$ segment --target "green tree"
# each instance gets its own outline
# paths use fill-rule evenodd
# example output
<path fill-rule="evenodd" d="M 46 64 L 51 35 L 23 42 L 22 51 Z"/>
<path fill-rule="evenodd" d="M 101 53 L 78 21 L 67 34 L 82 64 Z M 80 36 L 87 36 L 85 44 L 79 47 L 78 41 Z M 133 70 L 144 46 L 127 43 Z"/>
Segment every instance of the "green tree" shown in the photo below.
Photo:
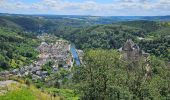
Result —
<path fill-rule="evenodd" d="M 74 77 L 75 78 L 75 82 L 79 82 L 79 93 L 81 93 L 81 95 L 82 99 L 91 100 L 106 100 L 115 98 L 113 99 L 117 100 L 115 99 L 121 99 L 122 97 L 127 98 L 125 97 L 130 98 L 130 93 L 124 88 L 120 87 L 115 83 L 119 81 L 116 78 L 116 77 L 120 79 L 119 82 L 123 77 L 127 77 L 125 76 L 117 76 L 115 75 L 120 71 L 119 73 L 125 73 L 119 70 L 121 63 L 120 57 L 119 53 L 113 50 L 91 50 L 87 52 L 84 59 L 85 61 L 85 65 L 79 68 L 81 69 L 77 71 Z"/>
<path fill-rule="evenodd" d="M 149 57 L 149 62 L 147 62 L 151 68 L 151 75 L 147 77 L 146 64 L 145 59 L 141 59 L 138 63 L 133 65 L 134 68 L 129 70 L 128 66 L 133 64 L 131 63 L 133 62 L 129 62 L 121 60 L 121 55 L 117 52 L 113 50 L 101 50 L 97 49 L 99 50 L 91 50 L 87 51 L 84 57 L 84 65 L 80 67 L 77 67 L 73 75 L 73 79 L 76 84 L 75 86 L 77 93 L 79 93 L 81 97 L 81 99 L 86 100 L 133 100 L 131 99 L 138 100 L 145 100 L 149 99 L 156 100 L 156 99 L 163 100 L 169 99 L 170 91 L 169 87 L 170 85 L 169 77 L 170 69 L 166 66 L 165 62 L 153 56 Z"/>

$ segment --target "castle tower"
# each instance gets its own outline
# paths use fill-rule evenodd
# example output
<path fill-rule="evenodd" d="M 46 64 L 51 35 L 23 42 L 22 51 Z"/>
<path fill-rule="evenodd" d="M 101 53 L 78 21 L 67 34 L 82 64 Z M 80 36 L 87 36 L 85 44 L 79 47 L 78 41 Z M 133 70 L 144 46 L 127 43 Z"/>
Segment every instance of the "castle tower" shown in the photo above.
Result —
<path fill-rule="evenodd" d="M 118 49 L 123 53 L 123 57 L 125 60 L 138 61 L 139 61 L 141 54 L 142 56 L 141 51 L 138 45 L 134 43 L 131 39 L 128 39 L 125 43 L 121 49 Z"/>

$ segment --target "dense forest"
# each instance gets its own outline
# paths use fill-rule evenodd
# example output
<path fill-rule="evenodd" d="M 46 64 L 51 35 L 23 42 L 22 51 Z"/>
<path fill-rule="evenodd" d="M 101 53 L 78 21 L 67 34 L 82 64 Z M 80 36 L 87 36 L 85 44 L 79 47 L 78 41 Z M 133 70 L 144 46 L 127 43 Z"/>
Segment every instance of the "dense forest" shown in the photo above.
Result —
<path fill-rule="evenodd" d="M 86 61 L 86 65 L 77 68 L 74 75 L 74 80 L 75 84 L 77 84 L 75 88 L 76 88 L 77 92 L 81 94 L 81 99 L 84 100 L 95 100 L 93 99 L 102 100 L 155 100 L 168 100 L 169 98 L 170 88 L 169 90 L 170 82 L 169 80 L 170 76 L 170 71 L 167 67 L 165 63 L 158 59 L 154 56 L 149 56 L 149 61 L 150 65 L 152 68 L 151 74 L 146 75 L 147 71 L 145 70 L 146 64 L 142 61 L 138 64 L 134 66 L 130 66 L 134 68 L 132 69 L 128 69 L 128 65 L 129 65 L 133 64 L 131 62 L 127 62 L 120 59 L 120 53 L 114 50 L 101 50 L 99 49 L 95 50 L 89 50 L 86 54 L 84 60 Z"/>
<path fill-rule="evenodd" d="M 35 48 L 38 44 L 38 40 L 37 40 L 35 35 L 32 33 L 26 33 L 17 31 L 13 31 L 7 28 L 0 28 L 0 61 L 0 70 L 5 69 L 13 68 L 22 67 L 25 65 L 29 64 L 37 58 L 38 53 L 35 49 Z"/>
<path fill-rule="evenodd" d="M 141 48 L 147 52 L 155 55 L 158 57 L 164 58 L 168 60 L 170 60 L 169 58 L 170 50 L 170 36 L 169 38 L 170 32 L 169 34 L 170 27 L 169 22 L 164 22 L 146 21 L 128 21 L 130 22 L 125 22 L 114 24 L 116 23 L 109 25 L 97 25 L 93 26 L 83 29 L 78 29 L 69 33 L 58 34 L 56 33 L 57 36 L 67 39 L 76 44 L 77 48 L 83 49 L 92 48 L 112 49 L 119 49 L 127 39 L 132 39 L 139 44 Z M 142 39 L 142 40 L 140 39 L 141 37 Z"/>
<path fill-rule="evenodd" d="M 94 16 L 69 16 L 27 15 L 6 15 L 0 14 L 0 71 L 9 70 L 17 68 L 21 68 L 34 62 L 38 57 L 38 53 L 36 49 L 40 42 L 40 40 L 36 36 L 44 33 L 53 34 L 50 36 L 58 37 L 50 41 L 54 42 L 59 37 L 77 45 L 75 47 L 84 51 L 83 63 L 80 67 L 75 65 L 70 70 L 66 70 L 63 68 L 56 73 L 51 73 L 52 71 L 53 62 L 48 62 L 42 66 L 42 70 L 46 71 L 50 76 L 43 80 L 33 80 L 31 75 L 22 78 L 14 77 L 11 78 L 25 84 L 29 87 L 28 89 L 22 88 L 21 91 L 17 91 L 16 95 L 12 92 L 4 96 L 0 96 L 0 99 L 15 96 L 23 93 L 26 99 L 29 100 L 29 97 L 34 100 L 36 96 L 31 94 L 38 90 L 37 95 L 45 93 L 48 98 L 61 96 L 61 99 L 72 100 L 123 100 L 170 100 L 170 63 L 169 65 L 170 57 L 170 23 L 168 20 L 169 16 L 161 17 L 103 17 L 105 18 Z M 138 47 L 151 55 L 146 59 L 143 58 L 135 64 L 133 62 L 122 59 L 122 54 L 117 50 L 122 47 L 127 39 L 131 39 L 140 46 Z M 148 72 L 147 65 L 150 68 Z M 37 87 L 32 88 L 32 85 Z"/>

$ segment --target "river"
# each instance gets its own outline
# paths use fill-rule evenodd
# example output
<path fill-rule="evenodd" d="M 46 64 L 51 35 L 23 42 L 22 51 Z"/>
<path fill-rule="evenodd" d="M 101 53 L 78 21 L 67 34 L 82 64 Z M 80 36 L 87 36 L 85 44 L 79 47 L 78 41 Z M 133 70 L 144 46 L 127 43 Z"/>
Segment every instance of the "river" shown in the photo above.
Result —
<path fill-rule="evenodd" d="M 71 44 L 70 50 L 72 54 L 73 58 L 76 63 L 77 66 L 81 65 L 79 57 L 74 44 Z"/>

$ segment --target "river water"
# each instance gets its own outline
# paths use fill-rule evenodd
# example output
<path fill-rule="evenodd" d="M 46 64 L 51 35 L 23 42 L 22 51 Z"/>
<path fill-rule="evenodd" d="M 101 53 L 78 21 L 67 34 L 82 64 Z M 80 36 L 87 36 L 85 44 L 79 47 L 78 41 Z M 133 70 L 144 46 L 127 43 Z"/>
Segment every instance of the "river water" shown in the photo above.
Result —
<path fill-rule="evenodd" d="M 73 58 L 76 63 L 77 66 L 81 65 L 79 57 L 74 44 L 71 44 L 70 50 L 72 54 Z"/>

